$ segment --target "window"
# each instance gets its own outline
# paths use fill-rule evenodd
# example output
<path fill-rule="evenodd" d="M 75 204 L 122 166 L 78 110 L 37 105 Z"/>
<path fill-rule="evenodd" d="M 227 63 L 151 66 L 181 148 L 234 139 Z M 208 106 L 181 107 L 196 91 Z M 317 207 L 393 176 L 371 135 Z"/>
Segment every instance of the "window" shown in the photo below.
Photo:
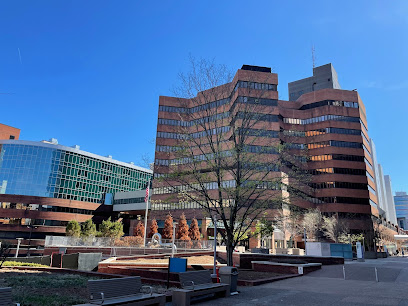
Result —
<path fill-rule="evenodd" d="M 9 139 L 12 139 L 10 140 L 15 139 L 15 136 L 11 135 L 10 135 Z"/>

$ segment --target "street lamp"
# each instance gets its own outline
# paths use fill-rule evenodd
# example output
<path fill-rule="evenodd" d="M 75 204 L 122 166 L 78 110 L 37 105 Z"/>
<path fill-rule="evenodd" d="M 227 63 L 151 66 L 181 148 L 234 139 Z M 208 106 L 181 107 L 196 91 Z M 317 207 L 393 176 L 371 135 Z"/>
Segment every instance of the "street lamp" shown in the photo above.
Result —
<path fill-rule="evenodd" d="M 17 238 L 17 242 L 18 240 L 17 245 L 17 250 L 16 248 L 15 258 L 17 258 L 18 257 L 19 249 L 21 241 L 23 238 Z"/>
<path fill-rule="evenodd" d="M 172 253 L 171 257 L 173 258 L 174 257 L 175 241 L 175 233 L 176 227 L 178 224 L 178 222 L 173 222 L 173 228 L 172 243 Z"/>

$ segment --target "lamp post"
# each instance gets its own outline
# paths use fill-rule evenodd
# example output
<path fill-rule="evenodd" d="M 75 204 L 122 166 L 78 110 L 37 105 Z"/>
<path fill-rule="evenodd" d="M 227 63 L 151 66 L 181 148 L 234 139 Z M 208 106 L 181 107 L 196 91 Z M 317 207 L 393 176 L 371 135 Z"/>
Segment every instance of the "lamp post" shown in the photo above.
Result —
<path fill-rule="evenodd" d="M 172 253 L 171 257 L 173 258 L 174 257 L 175 241 L 175 230 L 178 223 L 179 222 L 173 222 L 173 228 L 172 243 Z"/>
<path fill-rule="evenodd" d="M 216 254 L 217 238 L 217 217 L 215 214 L 213 218 L 214 224 L 214 256 L 213 254 L 214 258 L 213 274 L 216 275 Z"/>
<path fill-rule="evenodd" d="M 304 226 L 304 237 L 305 251 L 305 255 L 307 255 L 307 250 L 306 245 L 307 241 L 306 243 L 307 238 L 306 233 L 306 229 Z"/>
<path fill-rule="evenodd" d="M 17 245 L 17 250 L 16 248 L 15 258 L 17 258 L 18 257 L 19 249 L 21 241 L 23 238 L 17 238 L 17 242 L 18 240 Z"/>
<path fill-rule="evenodd" d="M 147 228 L 148 210 L 149 203 L 150 191 L 150 187 L 151 181 L 149 180 L 148 186 L 146 191 L 145 200 L 146 204 L 145 213 L 145 217 L 144 224 L 145 222 L 144 231 L 144 246 L 146 249 L 147 232 Z"/>

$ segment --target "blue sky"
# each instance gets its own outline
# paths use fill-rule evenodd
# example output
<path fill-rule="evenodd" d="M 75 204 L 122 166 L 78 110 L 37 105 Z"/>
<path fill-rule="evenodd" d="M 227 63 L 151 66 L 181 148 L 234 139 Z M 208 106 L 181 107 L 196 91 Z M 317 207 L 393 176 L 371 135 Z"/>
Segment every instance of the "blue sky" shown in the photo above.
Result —
<path fill-rule="evenodd" d="M 114 159 L 142 164 L 142 156 L 146 154 L 153 157 L 159 95 L 171 95 L 171 88 L 177 84 L 177 74 L 188 69 L 188 55 L 215 60 L 235 70 L 246 64 L 269 66 L 279 75 L 279 93 L 281 99 L 287 99 L 287 82 L 312 75 L 311 46 L 315 45 L 317 65 L 332 63 L 337 71 L 342 88 L 351 90 L 357 88 L 366 106 L 370 136 L 375 140 L 379 160 L 386 174 L 391 174 L 394 191 L 408 190 L 406 153 L 408 149 L 407 135 L 408 47 L 408 1 L 229 1 L 105 1 L 28 1 L 1 1 L 0 8 L 0 93 L 12 93 L 0 95 L 0 122 L 22 129 L 21 139 L 32 140 L 56 138 L 64 145 L 81 144 L 81 149 L 103 155 L 113 155 Z"/>

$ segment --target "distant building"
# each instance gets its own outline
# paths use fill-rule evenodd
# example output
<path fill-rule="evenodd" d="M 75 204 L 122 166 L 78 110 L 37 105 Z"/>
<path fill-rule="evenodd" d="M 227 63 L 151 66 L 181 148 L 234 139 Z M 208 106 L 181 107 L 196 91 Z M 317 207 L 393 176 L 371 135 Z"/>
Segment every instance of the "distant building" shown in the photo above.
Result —
<path fill-rule="evenodd" d="M 388 221 L 389 221 L 393 224 L 397 225 L 396 209 L 395 208 L 394 199 L 391 184 L 391 179 L 389 175 L 384 175 L 385 189 L 385 193 L 387 202 L 386 213 Z"/>
<path fill-rule="evenodd" d="M 11 140 L 18 140 L 19 138 L 20 133 L 20 129 L 9 126 L 8 125 L 0 124 L 0 140 L 6 140 L 10 139 Z"/>
<path fill-rule="evenodd" d="M 0 239 L 7 239 L 15 241 L 16 238 L 25 238 L 24 242 L 33 245 L 43 245 L 46 235 L 64 235 L 67 223 L 71 220 L 82 222 L 101 214 L 107 215 L 120 212 L 113 209 L 114 193 L 133 191 L 145 189 L 152 176 L 152 171 L 132 164 L 114 160 L 111 156 L 105 157 L 80 150 L 79 146 L 70 147 L 59 145 L 55 138 L 48 141 L 39 142 L 15 140 L 0 140 Z M 139 213 L 145 213 L 143 208 Z"/>
<path fill-rule="evenodd" d="M 379 214 L 384 220 L 389 222 L 395 225 L 397 225 L 396 215 L 394 201 L 392 195 L 391 180 L 389 176 L 383 174 L 382 166 L 378 163 L 375 145 L 373 139 L 370 139 L 370 145 L 372 154 L 373 166 L 375 177 L 376 191 L 378 208 L 379 208 Z"/>
<path fill-rule="evenodd" d="M 396 192 L 396 194 L 394 197 L 397 219 L 399 227 L 403 228 L 404 230 L 408 230 L 408 196 L 406 192 Z"/>

